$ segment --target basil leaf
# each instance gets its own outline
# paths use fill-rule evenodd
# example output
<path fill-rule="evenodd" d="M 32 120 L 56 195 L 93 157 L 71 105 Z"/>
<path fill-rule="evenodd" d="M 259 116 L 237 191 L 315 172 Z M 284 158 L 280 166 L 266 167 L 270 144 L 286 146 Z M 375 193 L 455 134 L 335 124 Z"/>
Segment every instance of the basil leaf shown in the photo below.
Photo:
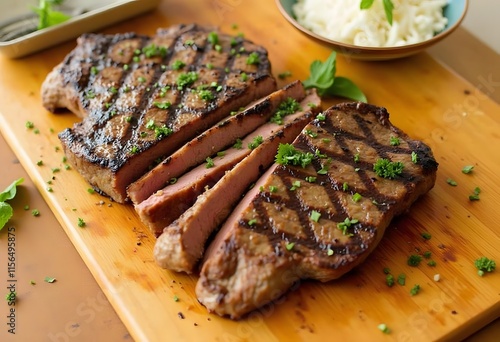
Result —
<path fill-rule="evenodd" d="M 19 178 L 10 184 L 4 191 L 0 193 L 0 202 L 4 202 L 8 200 L 10 200 L 14 198 L 16 194 L 16 186 L 22 183 L 24 180 L 23 178 Z"/>
<path fill-rule="evenodd" d="M 320 96 L 330 87 L 331 87 L 334 82 L 336 70 L 336 52 L 333 51 L 327 60 L 323 63 L 317 60 L 313 61 L 310 66 L 310 74 L 309 78 L 302 82 L 306 89 L 312 88 L 316 88 Z"/>
<path fill-rule="evenodd" d="M 13 215 L 13 210 L 11 206 L 8 203 L 4 202 L 0 202 L 0 230 L 1 230 Z"/>
<path fill-rule="evenodd" d="M 367 9 L 371 7 L 373 5 L 374 1 L 375 0 L 362 0 L 360 4 L 360 9 Z"/>
<path fill-rule="evenodd" d="M 391 0 L 383 0 L 384 10 L 388 21 L 391 26 L 393 22 L 393 12 L 394 6 Z"/>
<path fill-rule="evenodd" d="M 334 96 L 338 96 L 366 103 L 367 99 L 365 95 L 361 90 L 354 82 L 347 78 L 343 77 L 336 77 L 333 84 L 327 91 L 325 95 Z"/>

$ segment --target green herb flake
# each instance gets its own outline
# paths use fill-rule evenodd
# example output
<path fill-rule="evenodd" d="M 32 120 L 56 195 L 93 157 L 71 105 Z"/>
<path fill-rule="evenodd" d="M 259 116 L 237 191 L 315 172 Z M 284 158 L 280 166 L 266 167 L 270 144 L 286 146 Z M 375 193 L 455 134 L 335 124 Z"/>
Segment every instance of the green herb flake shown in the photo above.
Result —
<path fill-rule="evenodd" d="M 385 323 L 380 323 L 382 324 L 379 324 L 377 328 L 381 331 L 386 334 L 389 334 L 390 333 L 390 329 L 388 327 Z"/>
<path fill-rule="evenodd" d="M 301 182 L 298 180 L 297 180 L 293 182 L 291 187 L 290 188 L 291 191 L 295 191 L 298 187 L 299 189 L 301 185 Z"/>
<path fill-rule="evenodd" d="M 469 200 L 472 201 L 478 201 L 480 199 L 479 196 L 479 195 L 481 191 L 479 187 L 476 187 L 474 190 L 473 194 L 469 195 Z"/>
<path fill-rule="evenodd" d="M 383 273 L 386 274 L 390 274 L 391 273 L 390 268 L 386 267 L 384 268 L 383 269 Z"/>
<path fill-rule="evenodd" d="M 79 218 L 78 217 L 77 222 L 78 227 L 84 227 L 86 226 L 86 222 L 81 218 Z"/>
<path fill-rule="evenodd" d="M 188 87 L 198 80 L 198 73 L 194 71 L 190 71 L 190 72 L 180 74 L 177 79 L 176 83 L 179 90 L 186 88 L 184 87 Z"/>
<path fill-rule="evenodd" d="M 466 174 L 470 174 L 473 171 L 474 167 L 473 165 L 467 165 L 462 168 L 462 173 Z"/>
<path fill-rule="evenodd" d="M 165 110 L 170 108 L 171 106 L 171 102 L 167 101 L 161 102 L 156 101 L 152 104 L 159 109 Z"/>
<path fill-rule="evenodd" d="M 94 194 L 95 192 L 96 191 L 92 188 L 88 188 L 87 191 L 89 194 Z"/>
<path fill-rule="evenodd" d="M 407 262 L 408 265 L 413 267 L 417 267 L 420 263 L 422 261 L 422 257 L 419 255 L 413 254 L 408 257 Z"/>
<path fill-rule="evenodd" d="M 492 272 L 496 269 L 496 264 L 494 260 L 488 258 L 483 256 L 479 258 L 474 261 L 474 264 L 478 271 L 478 276 L 482 276 L 487 272 Z"/>
<path fill-rule="evenodd" d="M 394 284 L 394 276 L 391 274 L 387 274 L 385 281 L 387 285 L 387 286 L 392 287 Z"/>
<path fill-rule="evenodd" d="M 359 221 L 356 219 L 351 219 L 348 217 L 346 217 L 344 221 L 337 224 L 337 228 L 341 230 L 343 234 L 343 235 L 347 235 L 347 229 L 351 227 L 353 225 L 358 223 Z"/>
<path fill-rule="evenodd" d="M 354 162 L 356 162 L 356 163 L 360 161 L 360 154 L 358 153 L 356 153 L 353 158 Z"/>
<path fill-rule="evenodd" d="M 429 260 L 427 263 L 427 265 L 431 267 L 435 267 L 437 264 L 435 260 Z"/>
<path fill-rule="evenodd" d="M 328 256 L 332 256 L 334 253 L 334 251 L 330 248 L 327 249 L 327 254 Z"/>
<path fill-rule="evenodd" d="M 402 273 L 403 274 L 399 274 L 397 280 L 398 284 L 404 286 L 406 282 L 406 275 Z"/>
<path fill-rule="evenodd" d="M 38 209 L 33 209 L 31 212 L 32 216 L 36 217 L 40 215 L 40 213 Z"/>
<path fill-rule="evenodd" d="M 398 146 L 400 145 L 400 141 L 399 137 L 395 136 L 391 136 L 390 139 L 390 145 L 393 146 Z"/>
<path fill-rule="evenodd" d="M 248 221 L 248 225 L 250 226 L 254 226 L 257 222 L 257 219 L 252 219 Z"/>
<path fill-rule="evenodd" d="M 388 179 L 392 179 L 402 174 L 403 172 L 404 166 L 402 162 L 391 162 L 390 160 L 383 158 L 379 158 L 373 167 L 373 171 L 378 175 L 376 176 L 382 177 Z"/>
<path fill-rule="evenodd" d="M 174 302 L 179 302 L 179 297 L 176 295 L 175 294 L 173 298 Z"/>
<path fill-rule="evenodd" d="M 252 141 L 248 144 L 248 148 L 253 150 L 254 149 L 258 147 L 263 142 L 263 138 L 260 134 L 259 136 L 254 137 Z"/>
<path fill-rule="evenodd" d="M 64 22 L 70 19 L 71 16 L 59 11 L 53 9 L 53 5 L 58 5 L 62 4 L 65 0 L 39 0 L 38 7 L 32 7 L 32 10 L 36 13 L 38 17 L 38 21 L 37 28 L 39 30 L 47 28 Z"/>
<path fill-rule="evenodd" d="M 291 242 L 286 243 L 286 246 L 285 246 L 288 251 L 291 251 L 294 247 L 295 243 Z"/>
<path fill-rule="evenodd" d="M 418 162 L 418 156 L 416 152 L 412 151 L 411 154 L 411 159 L 414 164 L 417 164 Z"/>
<path fill-rule="evenodd" d="M 278 191 L 278 187 L 273 185 L 270 185 L 268 188 L 270 193 L 276 193 Z"/>
<path fill-rule="evenodd" d="M 286 116 L 293 114 L 299 110 L 301 109 L 299 102 L 296 99 L 289 97 L 280 103 L 276 111 L 270 119 L 269 121 L 275 123 L 279 125 L 283 125 L 283 118 Z"/>
<path fill-rule="evenodd" d="M 280 143 L 279 145 L 277 154 L 275 158 L 276 163 L 283 165 L 292 165 L 296 166 L 299 165 L 303 168 L 307 167 L 311 163 L 313 158 L 313 154 L 309 152 L 304 153 L 298 150 L 291 144 L 284 144 Z"/>
<path fill-rule="evenodd" d="M 316 182 L 317 177 L 312 176 L 309 176 L 305 177 L 305 180 L 310 183 L 312 183 Z"/>
<path fill-rule="evenodd" d="M 429 251 L 427 251 L 423 253 L 423 257 L 426 259 L 430 259 L 432 255 L 433 254 Z"/>
<path fill-rule="evenodd" d="M 427 232 L 423 232 L 422 234 L 421 232 L 421 237 L 425 240 L 430 240 L 432 236 L 431 235 L 431 234 Z"/>
<path fill-rule="evenodd" d="M 34 123 L 30 121 L 26 121 L 25 126 L 27 129 L 33 129 L 34 127 Z"/>
<path fill-rule="evenodd" d="M 410 295 L 413 296 L 417 295 L 420 292 L 421 288 L 419 284 L 415 284 L 410 291 Z"/>
<path fill-rule="evenodd" d="M 184 66 L 185 68 L 186 63 L 181 60 L 176 60 L 172 63 L 171 68 L 173 70 L 179 70 L 183 68 Z"/>
<path fill-rule="evenodd" d="M 44 278 L 44 281 L 48 283 L 52 283 L 56 282 L 56 278 L 52 277 L 48 277 L 48 276 Z"/>
<path fill-rule="evenodd" d="M 246 62 L 247 65 L 258 65 L 260 62 L 260 58 L 258 53 L 257 52 L 253 52 L 248 55 Z"/>
<path fill-rule="evenodd" d="M 456 181 L 451 178 L 447 178 L 447 181 L 446 179 L 447 184 L 451 185 L 452 186 L 456 186 L 459 184 Z"/>
<path fill-rule="evenodd" d="M 278 74 L 278 76 L 279 79 L 283 79 L 282 80 L 292 76 L 292 72 L 290 71 L 285 71 Z"/>
<path fill-rule="evenodd" d="M 40 161 L 37 161 L 36 165 L 38 166 L 42 166 L 43 165 L 43 161 L 42 160 L 38 160 Z"/>
<path fill-rule="evenodd" d="M 342 190 L 346 192 L 347 190 L 348 192 L 349 186 L 347 182 L 346 182 L 344 182 L 342 186 Z"/>
<path fill-rule="evenodd" d="M 362 195 L 358 194 L 360 193 L 356 193 L 352 195 L 352 200 L 357 203 L 358 202 L 362 199 Z"/>
<path fill-rule="evenodd" d="M 236 138 L 236 142 L 233 144 L 233 148 L 237 149 L 239 149 L 237 150 L 242 149 L 242 140 L 238 138 L 237 140 Z"/>
<path fill-rule="evenodd" d="M 6 301 L 10 303 L 15 302 L 17 297 L 17 292 L 15 291 L 9 291 L 9 292 L 5 297 Z"/>
<path fill-rule="evenodd" d="M 320 216 L 321 218 L 321 213 L 317 212 L 319 211 L 313 210 L 312 210 L 310 214 L 310 219 L 315 222 L 319 222 Z"/>

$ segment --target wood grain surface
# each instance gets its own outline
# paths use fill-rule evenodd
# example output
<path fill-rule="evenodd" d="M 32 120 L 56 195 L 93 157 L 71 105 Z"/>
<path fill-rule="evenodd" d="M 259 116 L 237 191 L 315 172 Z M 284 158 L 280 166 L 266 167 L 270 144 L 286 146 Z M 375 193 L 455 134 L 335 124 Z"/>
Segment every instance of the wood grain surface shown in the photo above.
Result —
<path fill-rule="evenodd" d="M 500 261 L 500 230 L 498 209 L 500 205 L 500 177 L 497 172 L 500 159 L 500 151 L 494 147 L 500 141 L 500 106 L 468 83 L 424 53 L 406 59 L 388 62 L 359 62 L 347 56 L 338 57 L 337 74 L 350 78 L 362 87 L 371 103 L 384 106 L 390 111 L 392 122 L 414 138 L 421 139 L 431 146 L 440 165 L 436 187 L 413 206 L 409 212 L 392 223 L 380 245 L 367 262 L 340 280 L 325 284 L 305 280 L 291 290 L 285 297 L 237 322 L 211 315 L 197 302 L 194 293 L 196 277 L 173 273 L 157 268 L 152 257 L 153 237 L 141 223 L 131 206 L 112 203 L 106 198 L 87 192 L 88 186 L 75 169 L 66 170 L 57 133 L 78 120 L 71 113 L 51 114 L 42 108 L 39 93 L 40 86 L 47 73 L 75 46 L 74 41 L 21 60 L 0 59 L 0 125 L 2 133 L 56 216 L 98 283 L 136 341 L 182 340 L 233 341 L 323 340 L 330 338 L 353 340 L 387 340 L 410 341 L 451 340 L 464 338 L 500 315 L 500 271 L 479 278 L 472 262 L 483 255 Z M 309 41 L 283 20 L 273 2 L 265 1 L 199 1 L 163 1 L 157 11 L 106 29 L 108 33 L 134 31 L 152 35 L 158 27 L 193 22 L 220 26 L 224 32 L 237 34 L 242 31 L 246 37 L 268 48 L 275 75 L 290 70 L 293 75 L 279 84 L 307 77 L 309 64 L 316 59 L 325 60 L 330 53 L 328 49 Z M 424 263 L 415 269 L 406 265 L 409 254 L 430 251 L 437 265 L 431 268 Z M 389 288 L 385 283 L 384 267 L 390 268 L 394 274 L 406 273 L 406 285 Z M 480 200 L 472 203 L 468 198 L 476 186 L 481 188 Z M 419 283 L 422 289 L 418 295 L 410 296 L 410 287 Z M 386 335 L 376 328 L 381 323 L 386 323 L 392 331 Z M 460 173 L 463 165 L 474 165 L 474 171 L 468 175 Z M 445 182 L 449 178 L 456 180 L 459 186 L 452 187 Z M 421 232 L 430 232 L 431 240 L 421 239 Z M 79 217 L 87 223 L 83 229 L 77 225 Z M 34 122 L 35 129 L 26 129 L 26 121 Z M 438 283 L 432 279 L 437 272 L 442 277 Z M 327 101 L 326 106 L 342 100 Z"/>

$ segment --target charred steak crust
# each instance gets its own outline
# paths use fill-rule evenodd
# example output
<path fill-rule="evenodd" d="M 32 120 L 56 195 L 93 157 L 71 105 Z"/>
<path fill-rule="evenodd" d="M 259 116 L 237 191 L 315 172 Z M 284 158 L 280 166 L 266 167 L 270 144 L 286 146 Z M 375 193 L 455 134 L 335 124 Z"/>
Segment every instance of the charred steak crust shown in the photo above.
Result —
<path fill-rule="evenodd" d="M 361 103 L 349 103 L 333 106 L 305 127 L 293 144 L 296 150 L 312 153 L 315 157 L 307 167 L 274 164 L 241 201 L 207 250 L 196 290 L 197 298 L 210 311 L 236 319 L 282 295 L 297 279 L 306 278 L 328 281 L 338 278 L 358 265 L 374 250 L 394 216 L 404 213 L 417 198 L 430 190 L 434 185 L 438 166 L 429 147 L 422 142 L 414 140 L 390 123 L 388 112 L 383 108 Z M 404 164 L 403 172 L 391 179 L 378 176 L 374 171 L 374 163 L 383 158 Z M 396 147 L 390 143 L 391 136 L 400 140 Z M 307 177 L 315 177 L 314 183 Z"/>
<path fill-rule="evenodd" d="M 127 198 L 126 187 L 146 172 L 158 159 L 169 155 L 187 141 L 236 110 L 276 89 L 276 82 L 272 75 L 270 62 L 265 49 L 241 37 L 235 37 L 218 32 L 215 28 L 195 25 L 179 25 L 166 29 L 159 29 L 153 38 L 132 33 L 112 35 L 86 34 L 78 38 L 78 46 L 48 76 L 42 87 L 43 106 L 54 112 L 58 107 L 66 107 L 83 117 L 83 121 L 61 132 L 59 136 L 69 160 L 91 184 L 119 202 L 124 202 Z"/>

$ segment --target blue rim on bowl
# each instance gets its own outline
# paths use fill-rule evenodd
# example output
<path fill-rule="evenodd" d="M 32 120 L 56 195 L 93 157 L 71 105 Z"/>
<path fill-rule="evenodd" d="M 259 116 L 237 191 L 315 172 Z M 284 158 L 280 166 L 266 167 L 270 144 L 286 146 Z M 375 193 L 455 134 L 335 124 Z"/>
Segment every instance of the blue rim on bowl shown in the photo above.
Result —
<path fill-rule="evenodd" d="M 448 19 L 448 24 L 444 30 L 438 33 L 432 38 L 423 42 L 409 45 L 393 47 L 366 47 L 337 42 L 321 36 L 304 27 L 296 21 L 292 8 L 297 1 L 295 0 L 276 0 L 276 3 L 281 13 L 289 23 L 304 34 L 312 38 L 316 41 L 333 49 L 339 53 L 346 55 L 353 59 L 374 61 L 379 60 L 387 60 L 405 57 L 418 53 L 435 44 L 445 38 L 460 26 L 468 10 L 469 0 L 450 0 L 448 5 L 444 9 L 444 14 Z"/>

